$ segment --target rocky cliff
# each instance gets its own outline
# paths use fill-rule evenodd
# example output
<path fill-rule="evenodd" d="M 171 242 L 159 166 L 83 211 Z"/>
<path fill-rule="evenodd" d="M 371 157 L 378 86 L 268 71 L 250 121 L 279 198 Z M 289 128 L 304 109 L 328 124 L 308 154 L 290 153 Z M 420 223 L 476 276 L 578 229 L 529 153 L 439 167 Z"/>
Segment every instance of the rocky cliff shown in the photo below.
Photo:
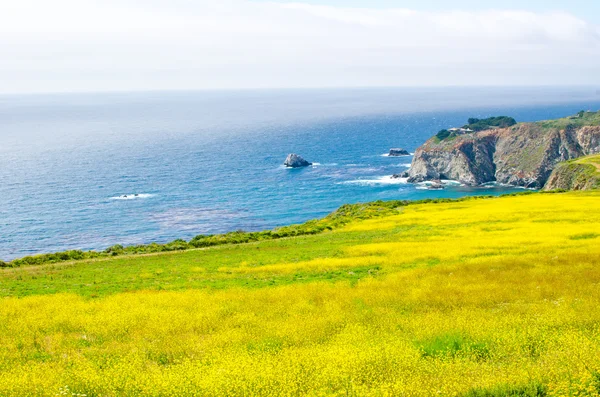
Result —
<path fill-rule="evenodd" d="M 600 156 L 589 156 L 559 164 L 555 168 L 545 185 L 543 190 L 554 190 L 558 189 L 567 190 L 583 190 L 600 189 Z"/>
<path fill-rule="evenodd" d="M 453 136 L 441 140 L 434 136 L 416 151 L 409 174 L 409 182 L 442 179 L 453 179 L 469 185 L 476 185 L 492 182 L 535 188 L 542 188 L 558 163 L 590 154 L 600 153 L 600 112 L 583 112 L 569 118 L 532 123 L 522 123 L 506 128 L 499 128 Z"/>

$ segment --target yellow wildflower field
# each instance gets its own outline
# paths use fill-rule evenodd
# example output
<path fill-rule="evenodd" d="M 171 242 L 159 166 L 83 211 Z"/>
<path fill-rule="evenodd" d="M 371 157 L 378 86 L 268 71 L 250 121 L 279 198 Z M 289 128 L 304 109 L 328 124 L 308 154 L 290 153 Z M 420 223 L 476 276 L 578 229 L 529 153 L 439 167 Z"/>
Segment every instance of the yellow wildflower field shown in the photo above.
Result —
<path fill-rule="evenodd" d="M 189 266 L 194 276 L 245 280 L 249 277 L 277 278 L 291 274 L 346 274 L 369 268 L 359 279 L 305 280 L 261 287 L 228 284 L 221 288 L 182 288 L 163 291 L 131 288 L 129 292 L 110 293 L 96 298 L 72 292 L 44 293 L 42 288 L 27 296 L 0 297 L 0 396 L 337 396 L 600 396 L 600 192 L 540 194 L 406 206 L 396 215 L 356 222 L 324 235 L 240 246 L 234 251 L 222 247 L 185 253 L 135 257 L 125 262 L 145 277 L 161 277 L 143 268 L 164 260 L 164 267 Z M 53 277 L 80 269 L 106 269 L 111 260 L 72 265 L 0 270 L 0 290 L 11 291 L 11 285 L 48 273 Z M 273 252 L 256 263 L 257 253 L 268 247 Z M 297 259 L 312 249 L 316 254 L 302 259 Z M 341 243 L 325 248 L 327 240 Z M 202 270 L 213 265 L 215 272 Z"/>

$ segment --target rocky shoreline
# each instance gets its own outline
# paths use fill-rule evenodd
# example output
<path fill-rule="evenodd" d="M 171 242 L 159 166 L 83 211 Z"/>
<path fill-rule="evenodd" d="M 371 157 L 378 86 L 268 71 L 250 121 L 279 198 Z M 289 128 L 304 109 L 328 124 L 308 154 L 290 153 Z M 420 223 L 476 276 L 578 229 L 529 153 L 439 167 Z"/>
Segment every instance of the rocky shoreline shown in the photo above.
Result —
<path fill-rule="evenodd" d="M 540 189 L 544 187 L 556 165 L 562 162 L 592 154 L 600 153 L 600 112 L 580 112 L 576 117 L 532 123 L 522 123 L 506 128 L 492 128 L 487 130 L 454 136 L 441 140 L 435 136 L 417 149 L 407 176 L 409 182 L 415 183 L 445 179 L 456 180 L 465 185 L 476 186 L 491 182 L 528 188 Z"/>

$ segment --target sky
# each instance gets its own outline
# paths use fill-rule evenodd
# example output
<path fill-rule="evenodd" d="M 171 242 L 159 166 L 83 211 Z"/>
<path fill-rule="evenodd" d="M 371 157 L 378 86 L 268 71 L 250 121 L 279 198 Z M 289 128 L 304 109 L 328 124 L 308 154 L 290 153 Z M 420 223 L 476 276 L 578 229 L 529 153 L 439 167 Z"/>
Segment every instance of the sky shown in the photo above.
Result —
<path fill-rule="evenodd" d="M 579 85 L 600 87 L 600 2 L 585 0 L 558 1 L 392 0 L 298 0 L 294 1 L 214 0 L 0 0 L 0 93 L 229 89 L 428 86 L 560 86 Z"/>

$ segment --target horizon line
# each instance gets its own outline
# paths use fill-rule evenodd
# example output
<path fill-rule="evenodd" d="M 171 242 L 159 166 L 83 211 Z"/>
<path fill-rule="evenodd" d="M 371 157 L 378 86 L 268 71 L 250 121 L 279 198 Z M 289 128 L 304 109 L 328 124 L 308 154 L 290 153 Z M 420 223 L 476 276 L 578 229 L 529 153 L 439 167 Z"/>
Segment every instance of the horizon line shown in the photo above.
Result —
<path fill-rule="evenodd" d="M 541 89 L 586 89 L 595 90 L 595 94 L 600 96 L 600 84 L 539 84 L 525 85 L 509 84 L 455 85 L 402 85 L 380 86 L 331 86 L 285 87 L 251 87 L 229 88 L 173 88 L 106 90 L 44 91 L 10 92 L 0 92 L 0 97 L 13 96 L 70 95 L 83 94 L 81 95 L 102 94 L 174 93 L 223 92 L 250 92 L 303 91 L 317 91 L 332 90 L 341 91 L 362 90 L 427 89 Z"/>

